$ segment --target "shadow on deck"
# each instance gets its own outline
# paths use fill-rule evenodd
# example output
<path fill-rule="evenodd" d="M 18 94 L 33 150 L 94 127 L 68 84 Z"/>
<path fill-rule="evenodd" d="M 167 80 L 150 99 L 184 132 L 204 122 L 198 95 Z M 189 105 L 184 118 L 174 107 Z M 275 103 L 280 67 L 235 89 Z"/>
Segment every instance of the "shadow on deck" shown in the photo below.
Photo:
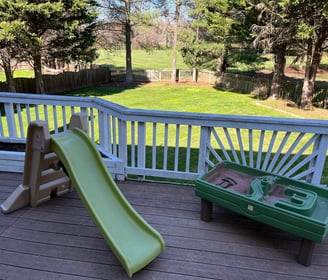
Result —
<path fill-rule="evenodd" d="M 218 207 L 214 209 L 213 221 L 209 223 L 200 221 L 200 199 L 194 195 L 194 189 L 188 186 L 127 181 L 118 183 L 122 191 L 133 206 L 148 222 L 162 234 L 166 242 L 166 251 L 144 269 L 134 275 L 132 279 L 163 279 L 167 280 L 176 279 L 253 279 L 327 279 L 328 271 L 328 242 L 316 245 L 311 266 L 307 267 L 298 264 L 295 260 L 300 238 L 259 223 Z M 0 279 L 124 279 L 130 279 L 122 268 L 101 236 L 75 192 L 55 198 L 35 208 L 25 208 L 8 215 L 0 214 Z M 0 205 L 22 180 L 22 174 L 0 172 Z"/>

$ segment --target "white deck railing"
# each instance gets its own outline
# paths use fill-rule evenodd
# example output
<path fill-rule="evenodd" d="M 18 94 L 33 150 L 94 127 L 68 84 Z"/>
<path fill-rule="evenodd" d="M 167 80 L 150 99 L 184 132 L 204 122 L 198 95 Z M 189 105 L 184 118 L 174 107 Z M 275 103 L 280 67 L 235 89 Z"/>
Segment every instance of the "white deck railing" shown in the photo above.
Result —
<path fill-rule="evenodd" d="M 125 177 L 129 175 L 170 178 L 189 180 L 193 180 L 220 161 L 227 160 L 263 170 L 301 180 L 306 180 L 315 184 L 320 184 L 328 148 L 328 121 L 281 118 L 276 118 L 175 112 L 131 109 L 97 98 L 26 94 L 0 93 L 0 106 L 2 106 L 2 116 L 0 120 L 0 141 L 13 142 L 25 142 L 28 123 L 34 120 L 44 120 L 48 122 L 51 133 L 55 134 L 66 130 L 70 117 L 73 113 L 82 112 L 87 113 L 89 120 L 89 135 L 99 146 L 100 151 L 113 164 L 108 166 L 116 176 Z M 15 158 L 15 153 L 2 151 L 0 155 L 0 171 L 17 171 L 16 164 L 11 163 L 12 167 L 7 166 L 10 159 Z"/>

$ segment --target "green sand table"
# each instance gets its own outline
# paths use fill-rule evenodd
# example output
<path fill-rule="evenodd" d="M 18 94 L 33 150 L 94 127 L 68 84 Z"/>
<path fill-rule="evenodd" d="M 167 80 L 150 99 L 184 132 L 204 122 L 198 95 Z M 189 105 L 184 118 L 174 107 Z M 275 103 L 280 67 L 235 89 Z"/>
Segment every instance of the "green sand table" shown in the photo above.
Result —
<path fill-rule="evenodd" d="M 319 243 L 323 242 L 327 234 L 328 226 L 328 189 L 326 189 L 303 182 L 276 175 L 230 162 L 223 162 L 216 166 L 206 174 L 198 178 L 195 188 L 195 194 L 202 198 L 201 218 L 205 221 L 211 221 L 212 202 L 238 213 L 258 221 L 291 233 L 301 237 L 310 242 L 315 242 Z"/>

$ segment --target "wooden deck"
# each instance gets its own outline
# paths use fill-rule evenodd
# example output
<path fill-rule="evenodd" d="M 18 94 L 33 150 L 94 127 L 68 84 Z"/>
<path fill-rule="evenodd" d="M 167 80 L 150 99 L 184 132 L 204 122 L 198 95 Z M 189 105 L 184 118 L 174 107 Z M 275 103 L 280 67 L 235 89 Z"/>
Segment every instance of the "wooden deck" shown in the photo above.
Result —
<path fill-rule="evenodd" d="M 316 245 L 311 267 L 306 267 L 296 263 L 295 258 L 298 249 L 300 238 L 258 223 L 241 216 L 220 208 L 215 208 L 214 220 L 209 224 L 199 220 L 200 199 L 193 194 L 193 187 L 187 186 L 126 181 L 118 183 L 126 197 L 140 214 L 162 234 L 166 242 L 166 251 L 144 269 L 134 275 L 132 279 L 163 279 L 167 280 L 196 279 L 317 279 L 328 279 L 328 242 Z M 99 233 L 75 192 L 55 198 L 35 208 L 26 208 L 7 215 L 0 214 L 0 279 L 116 279 L 129 279 Z M 0 204 L 22 180 L 22 174 L 0 173 Z"/>

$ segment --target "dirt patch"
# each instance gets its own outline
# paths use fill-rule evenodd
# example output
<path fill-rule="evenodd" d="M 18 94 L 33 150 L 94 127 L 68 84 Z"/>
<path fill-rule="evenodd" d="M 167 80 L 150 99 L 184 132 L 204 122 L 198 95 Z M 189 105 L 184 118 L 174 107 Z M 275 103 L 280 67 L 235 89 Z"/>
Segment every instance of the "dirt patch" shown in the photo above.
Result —
<path fill-rule="evenodd" d="M 288 80 L 295 80 L 295 79 L 299 80 L 303 80 L 304 78 L 305 73 L 305 69 L 297 69 L 292 67 L 288 67 L 286 68 L 285 69 L 285 79 Z M 318 69 L 317 74 L 317 81 L 327 81 L 328 73 L 328 68 L 323 67 Z M 273 75 L 273 71 L 266 70 L 263 70 L 256 72 L 256 77 L 263 78 L 272 79 Z"/>

